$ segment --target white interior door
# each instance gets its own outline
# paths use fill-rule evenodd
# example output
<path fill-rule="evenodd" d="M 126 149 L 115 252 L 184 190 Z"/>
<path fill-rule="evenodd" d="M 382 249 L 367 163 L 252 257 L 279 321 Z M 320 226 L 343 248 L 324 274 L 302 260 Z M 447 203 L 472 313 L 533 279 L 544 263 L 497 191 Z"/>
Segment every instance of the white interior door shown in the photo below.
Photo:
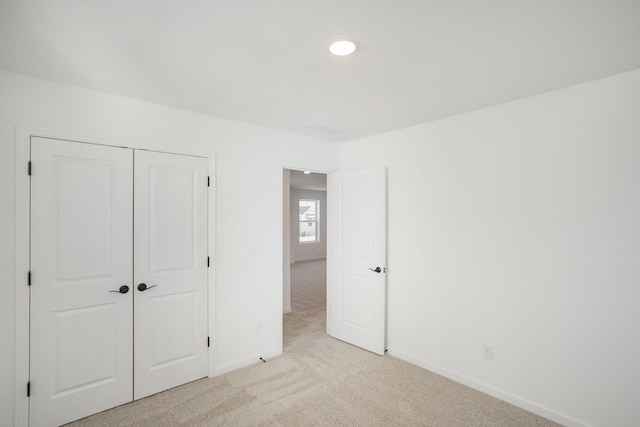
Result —
<path fill-rule="evenodd" d="M 132 174 L 133 156 L 131 150 L 33 137 L 31 143 L 31 159 L 32 163 L 31 192 L 30 385 L 30 426 L 59 425 L 133 400 L 132 319 Z"/>
<path fill-rule="evenodd" d="M 135 361 L 134 398 L 136 399 L 207 376 L 207 266 L 207 159 L 156 152 L 135 151 L 134 273 L 135 277 Z"/>
<path fill-rule="evenodd" d="M 334 337 L 378 354 L 384 354 L 386 341 L 386 171 L 383 167 L 353 171 L 332 173 L 328 174 L 328 220 L 327 283 L 327 332 Z"/>

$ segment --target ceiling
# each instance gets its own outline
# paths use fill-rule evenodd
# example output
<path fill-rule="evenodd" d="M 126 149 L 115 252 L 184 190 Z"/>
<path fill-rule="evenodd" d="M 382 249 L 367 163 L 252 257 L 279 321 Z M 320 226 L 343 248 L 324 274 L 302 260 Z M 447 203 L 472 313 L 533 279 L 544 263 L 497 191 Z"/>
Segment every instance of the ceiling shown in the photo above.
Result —
<path fill-rule="evenodd" d="M 315 173 L 306 174 L 302 171 L 294 170 L 290 170 L 290 188 L 304 190 L 327 191 L 327 175 L 322 173 Z"/>
<path fill-rule="evenodd" d="M 123 96 L 338 142 L 356 139 L 454 115 L 640 68 L 640 0 L 306 0 L 0 0 L 0 68 L 11 71 Z M 343 33 L 357 38 L 361 48 L 349 57 L 333 57 L 327 50 L 328 40 Z"/>

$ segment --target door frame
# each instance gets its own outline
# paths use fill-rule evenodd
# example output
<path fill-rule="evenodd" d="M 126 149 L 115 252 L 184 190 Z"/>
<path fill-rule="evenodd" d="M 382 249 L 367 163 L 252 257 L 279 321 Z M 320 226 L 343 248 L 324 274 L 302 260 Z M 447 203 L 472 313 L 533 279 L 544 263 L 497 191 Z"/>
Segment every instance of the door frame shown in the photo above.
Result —
<path fill-rule="evenodd" d="M 16 312 L 15 341 L 15 379 L 14 426 L 26 427 L 29 425 L 29 400 L 27 394 L 27 383 L 29 379 L 29 360 L 30 356 L 29 341 L 30 320 L 29 291 L 27 284 L 30 256 L 30 180 L 27 167 L 30 160 L 30 145 L 31 137 L 39 137 L 141 150 L 147 150 L 202 157 L 208 159 L 208 174 L 213 182 L 208 191 L 207 222 L 207 244 L 209 256 L 215 261 L 216 257 L 215 235 L 216 199 L 216 153 L 212 151 L 187 150 L 176 152 L 153 148 L 154 144 L 120 138 L 85 134 L 57 129 L 18 124 L 16 136 L 16 174 L 15 247 L 15 308 Z M 215 335 L 217 321 L 215 312 L 211 314 L 211 309 L 215 307 L 215 282 L 216 272 L 214 263 L 208 272 L 207 285 L 207 327 L 212 343 L 208 350 L 208 377 L 213 377 L 216 365 L 217 343 Z"/>
<path fill-rule="evenodd" d="M 280 161 L 278 167 L 278 204 L 279 208 L 278 211 L 276 228 L 279 237 L 277 255 L 279 263 L 281 267 L 279 271 L 279 289 L 280 301 L 283 301 L 284 285 L 284 268 L 289 266 L 284 266 L 284 246 L 283 242 L 284 230 L 284 210 L 283 206 L 284 200 L 284 169 L 304 171 L 310 171 L 313 173 L 321 173 L 327 175 L 333 172 L 337 172 L 339 168 L 329 168 L 313 163 L 307 163 L 292 161 Z M 283 353 L 283 331 L 281 323 L 280 338 L 280 343 L 279 354 Z M 278 312 L 285 314 L 282 303 Z M 331 326 L 327 321 L 327 331 Z M 327 189 L 327 200 L 328 198 L 328 187 Z"/>

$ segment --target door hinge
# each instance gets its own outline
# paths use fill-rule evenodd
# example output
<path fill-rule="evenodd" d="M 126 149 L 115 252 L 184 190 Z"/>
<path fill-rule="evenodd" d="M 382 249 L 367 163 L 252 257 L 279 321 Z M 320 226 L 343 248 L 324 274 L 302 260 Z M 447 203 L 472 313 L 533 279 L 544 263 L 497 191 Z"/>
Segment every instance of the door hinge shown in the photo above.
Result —
<path fill-rule="evenodd" d="M 207 347 L 210 347 L 210 337 L 207 337 Z"/>
<path fill-rule="evenodd" d="M 207 187 L 210 187 L 210 178 L 208 175 L 207 180 Z"/>
<path fill-rule="evenodd" d="M 27 397 L 30 397 L 31 388 L 30 387 L 30 382 L 31 381 L 27 382 Z"/>
<path fill-rule="evenodd" d="M 210 257 L 207 257 L 207 267 L 210 267 Z"/>
<path fill-rule="evenodd" d="M 28 286 L 31 286 L 31 271 L 29 271 L 28 274 L 27 282 Z"/>
<path fill-rule="evenodd" d="M 28 175 L 31 176 L 32 174 L 32 163 L 30 160 L 28 163 Z"/>

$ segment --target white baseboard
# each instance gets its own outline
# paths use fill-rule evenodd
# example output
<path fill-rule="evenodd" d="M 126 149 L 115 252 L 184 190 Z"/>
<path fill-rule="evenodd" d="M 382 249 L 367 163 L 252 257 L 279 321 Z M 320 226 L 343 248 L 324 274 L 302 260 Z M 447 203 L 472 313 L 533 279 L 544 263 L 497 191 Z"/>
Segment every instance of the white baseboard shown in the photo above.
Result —
<path fill-rule="evenodd" d="M 284 307 L 283 313 L 286 314 L 292 312 L 292 308 L 290 307 L 286 307 L 285 309 Z"/>
<path fill-rule="evenodd" d="M 260 358 L 267 360 L 271 358 L 276 357 L 282 354 L 282 350 L 274 350 L 264 353 L 257 354 L 244 359 L 219 366 L 215 367 L 213 371 L 210 374 L 210 378 L 216 377 L 235 370 L 258 363 L 264 363 Z"/>
<path fill-rule="evenodd" d="M 396 351 L 390 348 L 386 351 L 390 355 L 407 362 L 440 375 L 457 382 L 514 405 L 540 416 L 568 427 L 592 427 L 590 425 L 558 412 L 517 396 L 474 379 L 423 360 L 414 357 L 400 351 Z"/>

